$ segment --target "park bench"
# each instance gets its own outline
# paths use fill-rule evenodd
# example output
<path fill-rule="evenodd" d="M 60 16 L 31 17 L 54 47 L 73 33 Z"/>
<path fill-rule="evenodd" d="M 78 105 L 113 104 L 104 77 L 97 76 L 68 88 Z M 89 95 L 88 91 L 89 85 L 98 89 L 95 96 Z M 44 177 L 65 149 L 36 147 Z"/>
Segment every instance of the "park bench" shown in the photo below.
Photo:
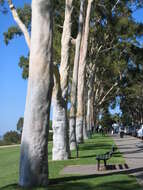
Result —
<path fill-rule="evenodd" d="M 112 147 L 111 151 L 107 152 L 104 154 L 100 154 L 96 156 L 97 164 L 97 169 L 99 172 L 100 166 L 100 161 L 104 161 L 104 165 L 105 169 L 107 165 L 107 160 L 109 160 L 112 156 L 115 151 L 115 147 L 113 144 Z"/>

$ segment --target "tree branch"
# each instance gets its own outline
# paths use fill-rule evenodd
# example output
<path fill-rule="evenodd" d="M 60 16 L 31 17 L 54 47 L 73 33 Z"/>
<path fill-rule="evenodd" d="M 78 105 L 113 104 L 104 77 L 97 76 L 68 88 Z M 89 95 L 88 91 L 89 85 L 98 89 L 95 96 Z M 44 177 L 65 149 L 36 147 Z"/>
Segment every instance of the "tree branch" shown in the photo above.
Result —
<path fill-rule="evenodd" d="M 98 104 L 101 105 L 104 101 L 105 99 L 108 95 L 113 89 L 115 87 L 118 85 L 118 82 L 117 82 L 113 85 L 112 86 L 103 97 L 101 100 Z"/>
<path fill-rule="evenodd" d="M 17 24 L 24 35 L 26 42 L 30 50 L 30 40 L 31 42 L 30 37 L 28 30 L 24 24 L 19 17 L 16 9 L 12 2 L 12 0 L 8 0 L 9 7 L 11 11 L 13 18 Z"/>
<path fill-rule="evenodd" d="M 113 5 L 112 11 L 114 11 L 116 7 L 120 1 L 121 0 L 117 0 L 117 1 L 114 6 Z"/>

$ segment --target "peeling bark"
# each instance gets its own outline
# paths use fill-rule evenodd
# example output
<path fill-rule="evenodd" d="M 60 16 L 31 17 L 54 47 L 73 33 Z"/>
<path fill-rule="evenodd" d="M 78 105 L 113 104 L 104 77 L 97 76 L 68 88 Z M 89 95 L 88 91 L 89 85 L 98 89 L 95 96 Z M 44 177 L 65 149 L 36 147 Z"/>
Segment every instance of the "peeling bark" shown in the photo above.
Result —
<path fill-rule="evenodd" d="M 51 0 L 32 0 L 32 24 L 30 56 L 28 88 L 27 93 L 26 104 L 24 116 L 24 123 L 21 144 L 20 170 L 19 184 L 24 187 L 41 186 L 46 186 L 48 183 L 48 154 L 47 150 L 48 138 L 49 122 L 50 108 L 52 88 L 53 84 L 52 73 L 52 20 L 52 9 Z"/>
<path fill-rule="evenodd" d="M 70 146 L 70 150 L 72 150 L 76 149 L 76 136 L 75 132 L 76 122 L 76 108 L 77 96 L 77 92 L 78 74 L 79 61 L 80 51 L 81 39 L 82 35 L 83 21 L 83 16 L 84 6 L 85 0 L 81 0 L 80 3 L 80 11 L 78 25 L 78 34 L 76 40 L 76 47 L 74 60 L 74 64 L 72 80 L 71 95 L 71 105 L 70 112 L 69 129 L 69 134 Z"/>
<path fill-rule="evenodd" d="M 78 143 L 82 143 L 83 141 L 83 109 L 84 111 L 83 100 L 84 96 L 82 95 L 84 94 L 85 72 L 86 59 L 87 53 L 88 44 L 89 28 L 90 19 L 91 7 L 93 0 L 88 0 L 88 3 L 86 15 L 85 25 L 82 37 L 82 41 L 81 45 L 80 54 L 79 66 L 78 75 L 78 90 L 77 95 L 78 93 L 77 100 L 77 105 L 76 124 L 76 128 L 77 133 L 76 134 L 76 138 Z"/>

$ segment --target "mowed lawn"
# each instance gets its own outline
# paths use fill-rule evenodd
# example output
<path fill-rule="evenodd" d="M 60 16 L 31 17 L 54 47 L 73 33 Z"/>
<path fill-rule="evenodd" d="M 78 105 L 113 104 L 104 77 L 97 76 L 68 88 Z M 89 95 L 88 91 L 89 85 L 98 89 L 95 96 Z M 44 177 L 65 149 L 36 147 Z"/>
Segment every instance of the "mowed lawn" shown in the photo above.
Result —
<path fill-rule="evenodd" d="M 52 151 L 51 153 L 52 147 L 52 143 L 50 142 L 48 147 L 49 151 L 49 176 L 51 183 L 48 188 L 48 190 L 87 190 L 140 190 L 142 189 L 137 183 L 135 178 L 127 175 L 116 174 L 107 176 L 97 177 L 93 175 L 89 176 L 78 176 L 76 177 L 72 175 L 66 175 L 64 176 L 59 174 L 62 169 L 66 166 L 71 165 L 94 164 L 96 164 L 96 158 L 95 160 L 96 155 L 100 153 L 104 153 L 110 149 L 114 143 L 110 137 L 104 137 L 103 136 L 95 134 L 92 139 L 88 140 L 83 144 L 79 145 L 79 158 L 76 158 L 76 154 L 74 150 L 72 153 L 72 159 L 65 161 L 51 161 Z M 20 190 L 21 188 L 17 186 L 18 181 L 19 159 L 20 151 L 20 147 L 12 147 L 8 148 L 0 148 L 0 190 Z M 120 164 L 124 164 L 124 160 L 118 150 L 114 155 L 107 163 Z M 47 190 L 47 188 L 33 188 L 39 190 Z"/>

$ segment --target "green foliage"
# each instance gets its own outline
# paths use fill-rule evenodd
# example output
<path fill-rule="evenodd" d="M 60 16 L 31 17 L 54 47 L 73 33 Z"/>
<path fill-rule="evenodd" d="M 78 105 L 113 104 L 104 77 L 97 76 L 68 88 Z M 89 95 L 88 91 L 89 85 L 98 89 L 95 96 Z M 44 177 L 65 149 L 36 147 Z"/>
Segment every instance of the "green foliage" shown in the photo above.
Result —
<path fill-rule="evenodd" d="M 49 132 L 48 139 L 49 141 L 53 141 L 53 133 L 51 132 Z"/>
<path fill-rule="evenodd" d="M 50 120 L 50 124 L 49 129 L 52 130 L 52 120 Z"/>
<path fill-rule="evenodd" d="M 26 5 L 25 3 L 23 8 L 17 8 L 17 12 L 21 20 L 25 25 L 29 31 L 30 33 L 31 29 L 31 6 L 27 4 Z M 4 32 L 4 40 L 7 45 L 10 41 L 11 40 L 15 37 L 23 35 L 23 34 L 19 28 L 18 26 L 12 26 L 8 28 L 8 31 Z"/>
<path fill-rule="evenodd" d="M 112 119 L 113 123 L 121 123 L 121 118 L 120 114 L 119 114 L 115 113 L 117 114 L 112 115 Z"/>
<path fill-rule="evenodd" d="M 17 131 L 21 132 L 20 133 L 21 135 L 23 128 L 24 118 L 22 117 L 20 117 L 17 123 Z"/>
<path fill-rule="evenodd" d="M 28 78 L 29 70 L 29 54 L 28 57 L 22 56 L 20 58 L 19 62 L 19 66 L 22 70 L 22 75 L 23 79 L 27 79 Z"/>
<path fill-rule="evenodd" d="M 105 112 L 104 110 L 104 114 L 103 112 L 102 117 L 100 123 L 103 127 L 110 129 L 111 128 L 113 123 L 114 123 L 114 121 L 111 115 L 107 109 Z"/>
<path fill-rule="evenodd" d="M 23 8 L 17 8 L 17 12 L 21 20 L 25 25 L 28 29 L 30 32 L 31 30 L 31 5 L 27 4 L 26 5 L 25 3 Z"/>
<path fill-rule="evenodd" d="M 11 26 L 13 27 L 9 27 L 7 32 L 4 32 L 3 36 L 4 34 L 4 39 L 7 46 L 10 40 L 11 40 L 16 36 L 21 36 L 22 34 L 21 30 L 17 27 L 15 26 Z"/>
<path fill-rule="evenodd" d="M 132 123 L 137 124 L 141 124 L 142 123 L 143 113 L 142 102 L 143 104 L 143 87 L 142 83 L 143 79 L 143 70 L 141 64 L 136 64 L 136 61 L 132 62 L 130 60 L 129 64 L 130 63 L 128 67 L 128 71 L 124 77 L 124 79 L 122 82 L 120 89 L 120 97 L 121 101 L 120 106 L 122 110 L 122 121 L 127 125 L 131 124 Z M 137 57 L 141 57 L 139 55 L 140 50 L 136 55 Z"/>
<path fill-rule="evenodd" d="M 135 94 L 137 95 L 137 93 L 141 87 L 139 88 L 135 87 L 135 84 L 139 84 L 143 80 L 141 76 L 141 71 L 143 59 L 143 51 L 142 44 L 138 40 L 143 34 L 143 23 L 138 23 L 132 18 L 133 8 L 138 9 L 139 1 L 129 1 L 131 0 L 119 1 L 113 12 L 112 9 L 117 1 L 111 1 L 107 0 L 103 2 L 98 1 L 94 2 L 92 17 L 92 24 L 90 30 L 90 35 L 88 57 L 88 63 L 87 67 L 89 72 L 86 78 L 90 80 L 90 74 L 93 67 L 95 64 L 95 83 L 94 87 L 96 92 L 100 92 L 96 94 L 95 104 L 95 108 L 97 113 L 101 110 L 105 110 L 112 102 L 116 102 L 116 97 L 124 97 L 125 88 L 131 96 L 131 93 L 137 101 Z M 117 85 L 118 84 L 106 98 L 103 104 L 99 105 L 100 101 L 108 91 L 117 81 Z M 133 72 L 129 70 L 129 63 L 132 61 L 136 68 Z M 130 89 L 130 92 L 126 89 L 129 88 L 134 84 L 134 88 Z M 110 121 L 106 114 L 105 120 Z M 129 106 L 128 105 L 127 101 L 125 105 Z M 100 52 L 98 50 L 100 46 Z M 123 106 L 120 107 L 123 108 Z"/>
<path fill-rule="evenodd" d="M 4 135 L 3 140 L 5 144 L 16 144 L 20 143 L 20 138 L 21 138 L 19 134 L 15 131 L 10 131 L 8 132 Z"/>

